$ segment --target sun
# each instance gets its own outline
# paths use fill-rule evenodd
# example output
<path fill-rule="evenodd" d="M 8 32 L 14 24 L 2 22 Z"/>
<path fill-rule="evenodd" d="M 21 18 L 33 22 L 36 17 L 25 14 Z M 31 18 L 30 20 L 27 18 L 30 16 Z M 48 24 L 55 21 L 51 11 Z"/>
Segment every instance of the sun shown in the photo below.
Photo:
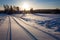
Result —
<path fill-rule="evenodd" d="M 29 10 L 30 10 L 30 7 L 28 3 L 24 3 L 22 6 L 22 9 Z"/>

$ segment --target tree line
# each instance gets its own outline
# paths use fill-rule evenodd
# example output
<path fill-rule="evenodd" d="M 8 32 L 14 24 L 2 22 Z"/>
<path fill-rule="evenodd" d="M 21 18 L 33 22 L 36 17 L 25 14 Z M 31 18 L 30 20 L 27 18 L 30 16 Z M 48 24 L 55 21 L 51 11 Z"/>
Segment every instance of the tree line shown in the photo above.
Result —
<path fill-rule="evenodd" d="M 51 14 L 55 14 L 59 13 L 60 15 L 60 9 L 56 8 L 57 9 L 35 9 L 34 11 L 32 7 L 30 10 L 27 10 L 23 9 L 25 10 L 20 10 L 20 7 L 16 6 L 12 6 L 11 4 L 11 6 L 7 5 L 3 5 L 4 9 L 4 11 L 0 11 L 0 13 L 4 12 L 6 14 L 14 14 L 27 13 L 43 13 L 47 14 L 45 13 Z"/>
<path fill-rule="evenodd" d="M 20 12 L 19 7 L 13 6 L 3 5 L 4 9 L 4 13 L 8 14 L 12 14 L 18 11 L 19 13 L 19 10 Z"/>

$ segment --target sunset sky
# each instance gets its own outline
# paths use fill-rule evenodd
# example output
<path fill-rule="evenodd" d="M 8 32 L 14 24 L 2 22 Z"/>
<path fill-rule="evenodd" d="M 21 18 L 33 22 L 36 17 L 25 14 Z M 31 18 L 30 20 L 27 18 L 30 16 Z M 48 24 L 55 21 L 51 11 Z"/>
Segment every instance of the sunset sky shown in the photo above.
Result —
<path fill-rule="evenodd" d="M 2 5 L 7 5 L 5 4 L 12 5 L 18 6 L 23 8 L 25 7 L 21 7 L 25 5 L 28 6 L 30 7 L 28 8 L 40 9 L 50 9 L 54 8 L 52 9 L 56 8 L 60 8 L 60 0 L 0 0 L 0 9 L 3 9 Z M 27 4 L 28 4 L 29 5 L 27 5 Z"/>

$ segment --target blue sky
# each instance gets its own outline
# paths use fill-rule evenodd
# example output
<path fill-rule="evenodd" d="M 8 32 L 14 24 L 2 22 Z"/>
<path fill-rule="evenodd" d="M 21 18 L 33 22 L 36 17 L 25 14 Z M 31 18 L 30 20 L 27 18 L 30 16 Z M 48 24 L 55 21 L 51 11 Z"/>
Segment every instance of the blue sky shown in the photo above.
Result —
<path fill-rule="evenodd" d="M 21 6 L 24 2 L 28 2 L 31 7 L 37 9 L 38 8 L 42 9 L 46 8 L 44 9 L 48 8 L 46 9 L 50 8 L 48 9 L 53 8 L 60 8 L 60 0 L 0 0 L 0 9 L 3 7 L 1 6 L 5 4 L 12 5 Z"/>

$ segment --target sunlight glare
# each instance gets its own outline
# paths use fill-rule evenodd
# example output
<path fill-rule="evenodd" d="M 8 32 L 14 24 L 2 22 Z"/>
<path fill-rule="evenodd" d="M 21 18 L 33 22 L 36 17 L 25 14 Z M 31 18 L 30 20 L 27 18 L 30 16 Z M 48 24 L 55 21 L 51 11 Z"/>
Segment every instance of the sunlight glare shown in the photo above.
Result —
<path fill-rule="evenodd" d="M 22 9 L 29 10 L 30 8 L 29 4 L 28 3 L 24 3 L 22 6 Z"/>

